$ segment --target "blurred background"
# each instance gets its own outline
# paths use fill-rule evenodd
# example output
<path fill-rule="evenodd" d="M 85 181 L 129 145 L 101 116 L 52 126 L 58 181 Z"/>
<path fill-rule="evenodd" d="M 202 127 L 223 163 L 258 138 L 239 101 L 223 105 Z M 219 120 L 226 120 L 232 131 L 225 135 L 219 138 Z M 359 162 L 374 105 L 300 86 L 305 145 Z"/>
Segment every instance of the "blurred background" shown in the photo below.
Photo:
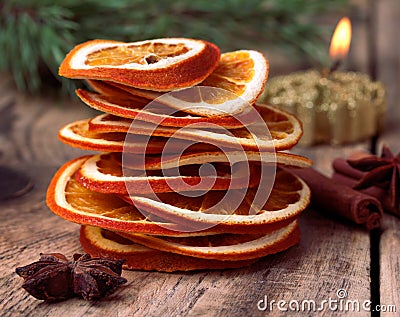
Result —
<path fill-rule="evenodd" d="M 315 65 L 326 65 L 329 39 L 334 26 L 342 14 L 351 15 L 356 24 L 368 18 L 356 3 L 360 1 L 340 0 L 228 0 L 221 1 L 199 0 L 188 1 L 184 0 L 117 0 L 111 1 L 83 0 L 3 0 L 0 9 L 0 48 L 2 52 L 0 63 L 0 69 L 11 73 L 19 90 L 38 94 L 46 84 L 58 84 L 65 92 L 70 89 L 71 80 L 63 80 L 57 76 L 58 66 L 68 51 L 77 44 L 90 39 L 111 39 L 123 41 L 135 41 L 163 37 L 188 37 L 205 39 L 217 44 L 223 52 L 238 49 L 256 49 L 264 51 L 268 56 L 274 72 L 279 72 Z"/>

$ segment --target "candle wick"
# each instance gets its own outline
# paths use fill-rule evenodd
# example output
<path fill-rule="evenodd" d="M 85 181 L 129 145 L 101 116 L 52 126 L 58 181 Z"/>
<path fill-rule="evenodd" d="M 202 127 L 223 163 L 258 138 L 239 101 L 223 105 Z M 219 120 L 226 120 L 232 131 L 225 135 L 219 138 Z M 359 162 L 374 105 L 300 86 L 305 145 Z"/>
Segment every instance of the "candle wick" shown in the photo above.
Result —
<path fill-rule="evenodd" d="M 334 61 L 331 66 L 329 70 L 329 73 L 331 73 L 337 70 L 340 66 L 342 62 L 342 60 L 340 59 L 338 59 Z"/>

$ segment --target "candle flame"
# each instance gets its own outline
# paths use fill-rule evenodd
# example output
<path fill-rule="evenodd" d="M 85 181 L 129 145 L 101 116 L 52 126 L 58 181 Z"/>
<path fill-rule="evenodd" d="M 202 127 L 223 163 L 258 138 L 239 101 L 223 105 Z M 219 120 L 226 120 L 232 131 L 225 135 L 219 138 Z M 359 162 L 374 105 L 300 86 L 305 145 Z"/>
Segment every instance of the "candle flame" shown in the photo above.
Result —
<path fill-rule="evenodd" d="M 329 54 L 331 58 L 336 60 L 343 59 L 348 53 L 350 45 L 352 33 L 352 29 L 350 19 L 344 16 L 338 23 L 333 34 L 330 47 Z"/>

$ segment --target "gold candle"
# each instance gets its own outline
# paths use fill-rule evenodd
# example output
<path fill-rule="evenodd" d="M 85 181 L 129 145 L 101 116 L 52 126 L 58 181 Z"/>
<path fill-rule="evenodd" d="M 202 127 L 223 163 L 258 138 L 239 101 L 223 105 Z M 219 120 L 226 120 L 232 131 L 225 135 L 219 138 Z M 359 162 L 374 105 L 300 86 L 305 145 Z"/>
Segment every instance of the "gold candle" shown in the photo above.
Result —
<path fill-rule="evenodd" d="M 365 74 L 353 72 L 340 72 L 335 70 L 339 65 L 341 60 L 346 56 L 350 46 L 351 30 L 350 21 L 345 19 L 343 28 L 339 22 L 332 38 L 330 50 L 332 61 L 332 66 L 330 70 L 319 71 L 315 70 L 293 73 L 289 75 L 275 77 L 269 80 L 262 100 L 272 105 L 278 106 L 294 114 L 302 121 L 304 134 L 299 144 L 306 146 L 321 143 L 340 144 L 360 141 L 372 137 L 383 130 L 386 107 L 385 89 L 381 82 L 374 82 Z"/>

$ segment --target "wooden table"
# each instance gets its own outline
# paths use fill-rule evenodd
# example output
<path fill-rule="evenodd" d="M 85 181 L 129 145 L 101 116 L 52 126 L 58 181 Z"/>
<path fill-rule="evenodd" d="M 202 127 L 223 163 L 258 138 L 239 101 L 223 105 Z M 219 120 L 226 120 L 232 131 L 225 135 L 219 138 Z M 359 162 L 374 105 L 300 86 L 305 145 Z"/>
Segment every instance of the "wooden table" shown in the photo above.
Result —
<path fill-rule="evenodd" d="M 300 244 L 280 254 L 269 256 L 246 268 L 229 270 L 204 271 L 185 273 L 168 273 L 129 271 L 122 272 L 129 282 L 112 295 L 100 301 L 90 302 L 74 299 L 54 304 L 47 304 L 33 298 L 21 288 L 22 279 L 15 274 L 15 268 L 37 260 L 40 252 L 59 252 L 69 255 L 83 251 L 79 243 L 79 225 L 67 222 L 52 213 L 45 204 L 45 193 L 49 182 L 55 171 L 68 160 L 88 152 L 70 148 L 57 140 L 57 132 L 60 127 L 75 120 L 92 116 L 93 112 L 78 102 L 64 102 L 46 98 L 33 98 L 18 94 L 5 76 L 0 76 L 0 165 L 6 165 L 25 171 L 30 177 L 35 187 L 28 193 L 16 199 L 0 202 L 0 316 L 215 316 L 272 316 L 307 315 L 307 313 L 285 312 L 278 308 L 277 303 L 282 300 L 280 307 L 287 308 L 290 301 L 307 304 L 313 301 L 320 305 L 323 301 L 336 300 L 346 291 L 346 299 L 362 304 L 366 301 L 372 301 L 371 307 L 378 305 L 396 305 L 397 313 L 381 313 L 386 316 L 400 316 L 400 219 L 385 213 L 381 230 L 372 234 L 357 226 L 330 218 L 317 211 L 309 209 L 303 213 L 300 220 L 301 236 Z M 376 37 L 380 49 L 376 53 L 377 62 L 372 65 L 378 76 L 388 87 L 389 115 L 385 134 L 381 136 L 378 143 L 386 142 L 396 153 L 400 151 L 400 114 L 398 101 L 399 75 L 399 64 L 398 25 L 400 6 L 397 0 L 381 0 L 376 11 L 381 36 Z M 345 157 L 356 148 L 369 148 L 368 142 L 344 147 L 320 146 L 296 151 L 313 159 L 315 168 L 326 174 L 330 174 L 332 158 Z M 326 306 L 323 311 L 313 314 L 320 316 L 343 315 L 345 312 L 334 312 Z M 355 26 L 354 30 L 361 42 L 367 32 Z M 364 54 L 369 50 L 359 45 L 352 50 Z M 275 300 L 272 310 L 268 307 L 264 312 L 265 298 L 270 305 Z M 372 314 L 361 309 L 357 316 L 368 316 Z M 356 66 L 363 71 L 369 71 L 364 63 Z M 371 3 L 366 0 L 356 0 L 355 3 Z"/>
<path fill-rule="evenodd" d="M 318 304 L 325 300 L 338 299 L 337 294 L 341 289 L 348 293 L 346 299 L 357 301 L 361 304 L 370 299 L 374 304 L 396 305 L 400 311 L 400 242 L 400 220 L 386 214 L 381 234 L 371 236 L 367 231 L 350 223 L 340 222 L 313 210 L 305 210 L 300 220 L 302 234 L 300 244 L 285 252 L 267 257 L 246 268 L 231 270 L 203 271 L 186 273 L 168 273 L 129 271 L 122 272 L 129 282 L 115 293 L 103 300 L 92 302 L 74 299 L 54 304 L 44 303 L 28 295 L 21 287 L 22 279 L 15 274 L 15 268 L 37 260 L 40 252 L 59 252 L 69 255 L 82 252 L 79 242 L 79 225 L 67 222 L 52 213 L 45 205 L 45 192 L 51 178 L 58 167 L 68 160 L 88 152 L 70 148 L 57 140 L 57 130 L 66 123 L 93 115 L 92 111 L 78 102 L 57 102 L 50 98 L 35 98 L 18 95 L 8 81 L 3 78 L 0 89 L 3 93 L 0 99 L 0 122 L 4 128 L 0 137 L 2 154 L 0 162 L 24 171 L 30 176 L 35 187 L 24 196 L 0 203 L 0 295 L 0 315 L 5 316 L 236 316 L 262 316 L 268 314 L 286 316 L 275 304 L 272 309 L 260 310 L 266 301 L 314 301 Z M 368 142 L 345 147 L 322 146 L 297 150 L 314 160 L 316 168 L 328 174 L 332 158 L 346 155 L 356 148 L 366 148 Z M 392 129 L 385 134 L 385 139 L 396 151 L 400 151 L 400 144 L 397 137 L 399 130 Z M 333 312 L 326 307 L 319 315 L 331 316 Z M 360 316 L 368 316 L 370 312 L 360 311 Z"/>

